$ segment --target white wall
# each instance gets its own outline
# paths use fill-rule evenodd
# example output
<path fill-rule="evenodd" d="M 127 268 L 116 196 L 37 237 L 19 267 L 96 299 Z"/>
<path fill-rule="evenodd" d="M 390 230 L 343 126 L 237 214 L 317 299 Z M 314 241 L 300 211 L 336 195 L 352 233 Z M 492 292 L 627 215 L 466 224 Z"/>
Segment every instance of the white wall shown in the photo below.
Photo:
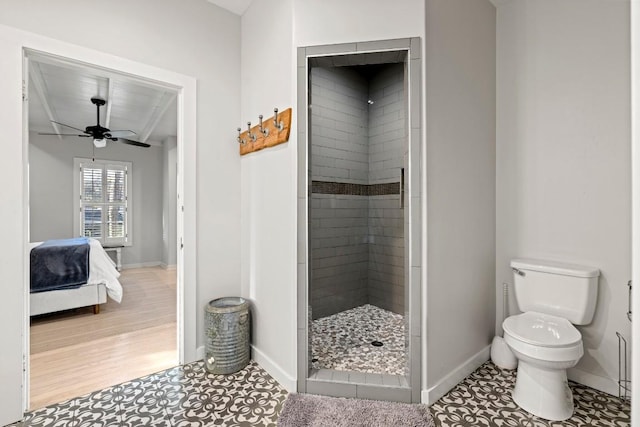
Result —
<path fill-rule="evenodd" d="M 291 390 L 295 390 L 297 342 L 296 307 L 296 252 L 297 142 L 295 120 L 289 142 L 280 146 L 244 156 L 242 160 L 242 292 L 253 299 L 255 304 L 254 345 L 258 358 L 278 380 Z M 354 0 L 347 2 L 336 0 L 311 0 L 302 2 L 269 0 L 256 0 L 242 17 L 241 122 L 256 122 L 258 113 L 269 117 L 274 105 L 282 109 L 292 106 L 297 115 L 296 64 L 295 49 L 300 46 L 424 36 L 424 6 L 421 0 L 406 0 L 402 2 L 390 2 L 382 0 Z M 270 22 L 278 25 L 265 25 Z"/>
<path fill-rule="evenodd" d="M 296 327 L 295 276 L 296 257 L 295 156 L 295 126 L 288 143 L 243 156 L 241 160 L 242 270 L 242 295 L 253 300 L 253 357 L 289 390 L 295 390 Z M 294 86 L 292 27 L 292 0 L 259 0 L 254 2 L 242 17 L 241 104 L 241 123 L 256 122 L 259 113 L 271 118 L 274 106 L 282 110 L 293 106 L 296 115 L 293 91 Z"/>
<path fill-rule="evenodd" d="M 92 142 L 86 139 L 81 142 L 67 138 L 60 140 L 54 136 L 44 136 L 30 132 L 29 147 L 30 195 L 30 233 L 31 241 L 39 241 L 73 237 L 78 235 L 78 225 L 73 223 L 74 193 L 74 180 L 78 173 L 73 169 L 75 157 L 92 158 Z M 162 180 L 163 171 L 162 158 L 162 148 L 157 146 L 146 148 L 133 147 L 118 143 L 109 143 L 106 147 L 95 151 L 96 159 L 128 161 L 132 163 L 133 186 L 132 191 L 132 212 L 131 221 L 133 245 L 122 249 L 122 265 L 160 264 L 162 256 L 162 199 L 163 195 Z M 173 232 L 175 236 L 175 221 Z"/>
<path fill-rule="evenodd" d="M 201 0 L 187 0 L 177 3 L 171 0 L 113 0 L 106 8 L 103 3 L 69 0 L 62 4 L 39 0 L 25 2 L 18 0 L 7 0 L 0 7 L 0 23 L 185 75 L 193 76 L 198 79 L 197 94 L 197 254 L 197 306 L 187 310 L 197 310 L 197 334 L 199 346 L 204 343 L 204 307 L 211 298 L 239 293 L 240 251 L 240 230 L 239 161 L 235 144 L 235 128 L 238 121 L 240 80 L 239 75 L 240 44 L 239 17 Z M 96 26 L 96 16 L 99 21 L 107 24 Z"/>
<path fill-rule="evenodd" d="M 427 377 L 430 401 L 434 400 L 463 378 L 488 356 L 487 349 L 494 332 L 495 230 L 495 7 L 488 1 L 446 0 L 427 0 L 426 5 L 427 178 L 427 360 Z"/>
<path fill-rule="evenodd" d="M 294 3 L 294 36 L 295 46 L 306 46 L 347 43 L 391 39 L 415 37 L 424 35 L 424 1 L 412 0 L 405 0 L 392 2 L 383 0 L 308 0 Z"/>
<path fill-rule="evenodd" d="M 0 247 L 0 267 L 3 274 L 3 280 L 6 285 L 0 303 L 0 322 L 3 326 L 2 345 L 0 354 L 0 426 L 19 420 L 22 416 L 22 402 L 24 393 L 21 389 L 22 383 L 23 351 L 24 341 L 22 336 L 26 325 L 25 289 L 24 285 L 28 279 L 25 273 L 25 264 L 27 250 L 24 236 L 28 228 L 28 211 L 22 202 L 27 191 L 28 175 L 27 171 L 23 171 L 22 162 L 26 154 L 21 123 L 23 111 L 20 104 L 14 101 L 22 98 L 21 90 L 22 71 L 18 65 L 22 62 L 22 52 L 18 49 L 14 49 L 17 41 L 7 36 L 0 26 L 0 49 L 3 53 L 3 59 L 0 63 L 0 73 L 3 77 L 0 81 L 0 91 L 3 95 L 0 99 L 0 126 L 3 130 L 3 137 L 0 143 L 4 164 L 0 171 L 0 181 L 13 184 L 4 186 L 0 200 L 0 232 L 6 244 Z"/>
<path fill-rule="evenodd" d="M 633 41 L 631 47 L 632 75 L 631 79 L 632 91 L 632 105 L 631 109 L 632 123 L 632 226 L 632 276 L 633 283 L 640 283 L 640 235 L 640 43 Z M 632 384 L 640 384 L 640 342 L 636 338 L 632 343 L 632 365 L 636 368 L 632 370 Z M 640 40 L 640 6 L 639 2 L 632 2 L 631 7 L 631 40 Z M 640 419 L 640 393 L 632 393 L 632 410 L 631 419 L 635 420 Z M 632 309 L 633 313 L 640 313 L 640 292 L 634 292 L 633 296 Z M 632 328 L 632 336 L 640 337 L 640 326 L 636 320 Z"/>
<path fill-rule="evenodd" d="M 598 267 L 601 271 L 596 312 L 591 325 L 579 328 L 583 337 L 585 355 L 569 376 L 580 382 L 617 394 L 617 330 L 629 338 L 630 325 L 625 316 L 627 305 L 627 282 L 630 278 L 630 56 L 629 1 L 587 0 L 547 0 L 531 2 L 513 1 L 499 5 L 497 16 L 497 224 L 496 285 L 513 282 L 509 261 L 517 256 L 559 260 Z M 512 300 L 509 311 L 516 314 L 517 307 Z M 497 327 L 502 320 L 502 310 L 498 310 Z M 499 291 L 497 305 L 502 306 L 501 295 Z"/>
<path fill-rule="evenodd" d="M 132 73 L 171 83 L 184 89 L 177 99 L 184 108 L 185 127 L 177 130 L 184 138 L 180 151 L 188 166 L 197 162 L 206 166 L 180 171 L 180 181 L 184 180 L 184 236 L 184 281 L 190 289 L 185 288 L 185 360 L 194 361 L 196 346 L 204 341 L 202 312 L 207 301 L 215 296 L 238 293 L 239 261 L 239 163 L 233 142 L 234 130 L 228 124 L 237 122 L 239 107 L 239 18 L 208 3 L 195 0 L 182 2 L 142 0 L 134 3 L 123 1 L 112 2 L 108 8 L 93 2 L 69 1 L 63 6 L 44 1 L 25 2 L 5 0 L 0 7 L 0 51 L 4 52 L 0 66 L 0 93 L 0 123 L 5 136 L 1 144 L 4 166 L 0 175 L 5 182 L 14 182 L 3 191 L 1 233 L 6 244 L 0 251 L 0 263 L 6 283 L 15 284 L 5 289 L 0 307 L 0 319 L 5 328 L 0 356 L 0 424 L 4 424 L 21 416 L 22 334 L 26 252 L 24 236 L 28 229 L 28 212 L 21 202 L 26 199 L 27 189 L 22 164 L 27 155 L 22 146 L 22 92 L 22 49 L 25 45 L 98 64 L 106 68 L 125 69 Z M 96 15 L 113 24 L 108 31 L 97 31 L 94 24 Z M 195 253 L 201 254 L 205 261 L 196 262 Z"/>

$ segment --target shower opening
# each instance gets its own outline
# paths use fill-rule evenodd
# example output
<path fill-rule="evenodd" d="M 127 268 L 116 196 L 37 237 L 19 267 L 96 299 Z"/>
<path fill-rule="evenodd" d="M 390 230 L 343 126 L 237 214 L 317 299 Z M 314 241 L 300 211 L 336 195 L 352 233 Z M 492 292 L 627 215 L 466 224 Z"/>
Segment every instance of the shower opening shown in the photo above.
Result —
<path fill-rule="evenodd" d="M 407 375 L 404 317 L 405 308 L 404 275 L 404 213 L 401 188 L 408 134 L 404 58 L 398 58 L 404 52 L 398 52 L 388 59 L 403 61 L 379 64 L 328 66 L 326 57 L 311 62 L 309 81 L 310 164 L 311 190 L 309 197 L 310 281 L 309 295 L 312 324 L 310 333 L 312 368 L 398 375 Z"/>
<path fill-rule="evenodd" d="M 299 330 L 300 344 L 306 347 L 299 352 L 300 379 L 298 391 L 324 394 L 406 401 L 419 401 L 420 381 L 419 274 L 418 250 L 412 250 L 411 234 L 419 230 L 419 129 L 419 113 L 412 117 L 410 109 L 412 96 L 419 98 L 419 39 L 404 39 L 390 42 L 399 45 L 397 50 L 351 52 L 332 55 L 326 53 L 340 46 L 302 47 L 304 62 L 299 65 L 299 86 L 305 90 L 307 111 L 298 117 L 305 147 L 299 155 L 305 168 L 299 175 L 299 183 L 308 191 L 298 199 L 301 208 L 306 208 L 306 214 L 298 218 L 307 227 L 298 229 L 306 242 L 306 256 L 300 270 L 303 274 L 300 316 L 306 317 Z"/>

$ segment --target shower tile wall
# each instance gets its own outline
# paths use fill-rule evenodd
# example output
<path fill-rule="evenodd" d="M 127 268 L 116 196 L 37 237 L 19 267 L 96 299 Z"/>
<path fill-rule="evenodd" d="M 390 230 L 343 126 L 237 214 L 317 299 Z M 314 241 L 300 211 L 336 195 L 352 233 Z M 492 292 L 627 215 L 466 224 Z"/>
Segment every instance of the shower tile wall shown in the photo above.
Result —
<path fill-rule="evenodd" d="M 407 138 L 406 112 L 406 102 L 404 82 L 404 64 L 388 64 L 373 75 L 369 83 L 369 97 L 373 102 L 369 108 L 369 185 L 387 182 L 399 182 L 401 178 L 401 170 L 404 166 L 404 155 Z M 370 195 L 369 200 L 369 269 L 368 280 L 369 304 L 404 315 L 404 211 L 401 207 L 400 194 Z"/>
<path fill-rule="evenodd" d="M 367 215 L 368 201 L 366 196 L 343 194 L 324 194 L 312 193 L 310 203 L 310 239 L 312 247 L 311 270 L 312 285 L 310 291 L 313 318 L 317 319 L 367 303 L 368 248 L 366 242 L 368 220 Z M 343 182 L 366 185 L 368 181 L 368 152 L 367 127 L 368 123 L 367 80 L 350 68 L 333 69 L 314 67 L 311 71 L 311 105 L 310 120 L 313 144 L 310 149 L 312 181 Z"/>
<path fill-rule="evenodd" d="M 310 81 L 312 86 L 311 93 L 311 108 L 310 121 L 312 132 L 312 143 L 311 152 L 313 180 L 362 184 L 368 184 L 369 159 L 368 136 L 368 107 L 367 100 L 368 84 L 367 80 L 351 68 L 330 68 L 312 67 Z"/>
<path fill-rule="evenodd" d="M 313 320 L 369 303 L 404 315 L 404 264 L 403 211 L 400 207 L 400 196 L 373 184 L 400 183 L 400 170 L 403 166 L 406 137 L 404 82 L 404 64 L 389 64 L 373 74 L 372 78 L 347 67 L 326 68 L 312 67 L 310 76 L 311 92 L 310 109 L 311 141 L 310 153 L 312 181 L 355 184 L 338 186 L 327 184 L 315 185 L 310 198 L 311 283 L 310 298 Z"/>

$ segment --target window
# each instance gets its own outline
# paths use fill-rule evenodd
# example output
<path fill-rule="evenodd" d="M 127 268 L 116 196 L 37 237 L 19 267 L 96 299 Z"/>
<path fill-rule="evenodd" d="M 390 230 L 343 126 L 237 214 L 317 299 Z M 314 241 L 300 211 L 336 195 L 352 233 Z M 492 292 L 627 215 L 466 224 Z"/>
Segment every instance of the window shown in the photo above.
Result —
<path fill-rule="evenodd" d="M 132 164 L 128 162 L 111 161 L 76 158 L 74 162 L 76 174 L 75 199 L 77 204 L 74 210 L 79 232 L 79 236 L 91 237 L 97 239 L 105 246 L 131 246 L 131 196 Z"/>

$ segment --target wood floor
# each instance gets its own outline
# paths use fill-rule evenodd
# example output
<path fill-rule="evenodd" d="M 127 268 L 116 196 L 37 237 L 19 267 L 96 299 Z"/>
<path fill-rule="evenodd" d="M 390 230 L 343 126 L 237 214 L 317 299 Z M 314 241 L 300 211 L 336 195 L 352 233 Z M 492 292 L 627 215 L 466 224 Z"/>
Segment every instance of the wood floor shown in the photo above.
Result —
<path fill-rule="evenodd" d="M 91 307 L 33 317 L 31 321 L 30 394 L 30 410 L 36 409 L 165 369 L 177 364 L 176 336 L 176 271 L 155 267 L 123 270 L 120 279 L 124 292 L 122 303 L 118 304 L 110 299 L 102 306 L 99 314 L 94 315 Z"/>

